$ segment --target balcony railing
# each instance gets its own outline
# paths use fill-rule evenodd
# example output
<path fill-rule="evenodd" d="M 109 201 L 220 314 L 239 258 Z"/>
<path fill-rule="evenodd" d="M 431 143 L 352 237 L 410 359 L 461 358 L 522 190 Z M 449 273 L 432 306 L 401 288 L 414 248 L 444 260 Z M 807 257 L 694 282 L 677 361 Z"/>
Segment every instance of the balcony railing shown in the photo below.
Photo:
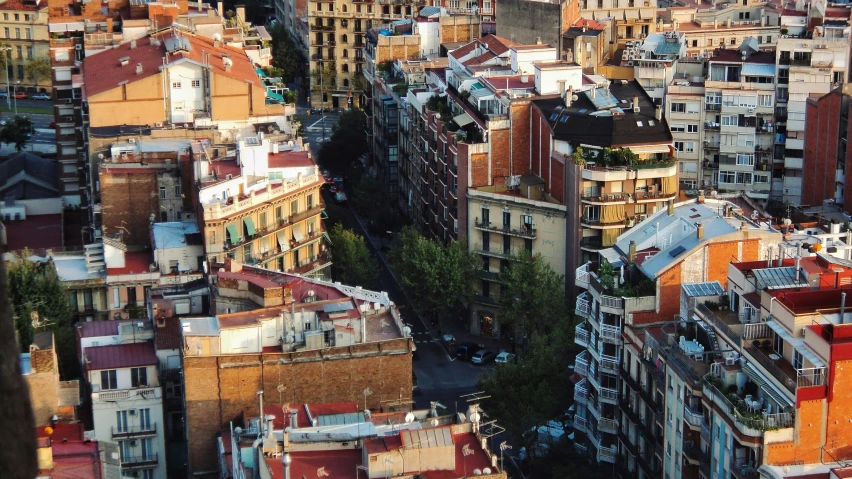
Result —
<path fill-rule="evenodd" d="M 597 457 L 598 462 L 615 463 L 617 457 L 618 451 L 616 447 L 610 447 L 602 446 L 598 448 Z"/>
<path fill-rule="evenodd" d="M 158 453 L 149 453 L 151 454 L 136 456 L 121 456 L 121 468 L 127 468 L 144 467 L 158 464 Z"/>
<path fill-rule="evenodd" d="M 600 363 L 599 364 L 601 372 L 606 372 L 614 375 L 618 375 L 618 369 L 620 358 L 616 356 L 607 355 L 602 353 L 599 348 Z M 599 343 L 600 347 L 603 345 Z"/>
<path fill-rule="evenodd" d="M 600 338 L 604 341 L 615 344 L 620 344 L 621 340 L 621 332 L 619 327 L 607 324 L 600 324 Z"/>
<path fill-rule="evenodd" d="M 589 343 L 589 331 L 585 328 L 585 323 L 580 323 L 575 328 L 575 343 L 580 346 L 587 348 Z"/>
<path fill-rule="evenodd" d="M 145 425 L 125 427 L 122 428 L 113 426 L 112 429 L 112 438 L 127 438 L 151 435 L 156 435 L 157 432 L 156 423 L 150 423 L 152 424 Z"/>
<path fill-rule="evenodd" d="M 725 413 L 736 422 L 739 430 L 746 435 L 755 436 L 761 435 L 762 431 L 780 428 L 788 428 L 793 426 L 794 422 L 794 415 L 791 413 L 779 413 L 749 414 L 742 412 L 743 407 L 737 407 L 728 396 L 717 387 L 709 375 L 704 378 L 703 390 L 702 392 L 705 397 L 711 400 Z"/>
<path fill-rule="evenodd" d="M 606 418 L 601 418 L 598 422 L 598 430 L 604 432 L 613 434 L 617 434 L 619 426 L 619 424 L 617 420 Z"/>
<path fill-rule="evenodd" d="M 574 398 L 575 402 L 586 404 L 588 401 L 588 394 L 587 383 L 586 379 L 582 379 L 575 385 L 574 390 Z"/>
<path fill-rule="evenodd" d="M 154 398 L 159 396 L 160 388 L 147 388 L 133 389 L 115 390 L 96 392 L 92 393 L 93 402 L 105 402 L 129 399 L 139 396 L 146 399 Z"/>
<path fill-rule="evenodd" d="M 601 295 L 600 300 L 601 307 L 604 307 L 616 309 L 623 309 L 623 298 L 616 297 L 605 295 Z"/>
<path fill-rule="evenodd" d="M 684 419 L 689 425 L 700 429 L 704 422 L 704 418 L 700 411 L 695 411 L 687 405 L 685 403 L 684 408 Z"/>
<path fill-rule="evenodd" d="M 776 365 L 774 361 L 767 356 L 757 348 L 752 345 L 749 345 L 744 348 L 746 353 L 758 362 L 766 371 L 791 392 L 794 393 L 797 386 L 797 379 L 789 376 Z"/>
<path fill-rule="evenodd" d="M 582 266 L 576 269 L 575 278 L 575 285 L 579 287 L 585 288 L 589 288 L 590 271 L 589 273 L 591 263 L 587 263 Z"/>
<path fill-rule="evenodd" d="M 509 225 L 499 225 L 481 221 L 477 218 L 475 221 L 475 227 L 481 230 L 499 233 L 526 238 L 535 238 L 537 235 L 537 231 L 533 224 L 522 224 L 520 228 L 514 228 Z"/>
<path fill-rule="evenodd" d="M 580 317 L 585 318 L 589 317 L 590 306 L 590 302 L 588 297 L 588 293 L 583 293 L 576 299 L 575 314 Z"/>
<path fill-rule="evenodd" d="M 588 422 L 585 418 L 581 417 L 575 416 L 573 423 L 574 430 L 579 432 L 588 433 L 589 429 Z"/>
<path fill-rule="evenodd" d="M 574 371 L 578 374 L 585 376 L 588 374 L 589 358 L 588 351 L 584 351 L 576 356 L 575 361 L 575 367 Z"/>

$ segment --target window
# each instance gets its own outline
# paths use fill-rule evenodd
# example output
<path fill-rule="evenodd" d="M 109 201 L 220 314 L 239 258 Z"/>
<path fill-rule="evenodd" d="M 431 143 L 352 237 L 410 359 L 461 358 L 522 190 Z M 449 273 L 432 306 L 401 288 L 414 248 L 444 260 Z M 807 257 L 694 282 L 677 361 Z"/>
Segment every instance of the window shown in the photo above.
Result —
<path fill-rule="evenodd" d="M 208 234 L 208 244 L 213 245 L 217 244 L 216 243 L 216 231 L 209 231 Z"/>
<path fill-rule="evenodd" d="M 779 356 L 783 356 L 784 346 L 784 342 L 782 337 L 778 333 L 773 333 L 773 348 L 774 352 L 778 354 Z"/>
<path fill-rule="evenodd" d="M 734 183 L 736 178 L 736 173 L 732 171 L 719 171 L 719 177 L 718 181 L 721 183 Z"/>
<path fill-rule="evenodd" d="M 672 103 L 671 106 L 671 112 L 676 113 L 685 113 L 686 111 L 686 104 L 684 103 Z"/>
<path fill-rule="evenodd" d="M 136 297 L 136 287 L 132 286 L 128 287 L 127 288 L 127 304 L 130 306 L 136 306 L 137 302 Z"/>
<path fill-rule="evenodd" d="M 69 303 L 71 310 L 75 312 L 78 311 L 78 306 L 77 295 L 76 291 L 70 291 L 69 294 Z"/>
<path fill-rule="evenodd" d="M 25 21 L 29 22 L 30 20 L 30 16 L 29 14 L 25 14 L 24 17 Z"/>
<path fill-rule="evenodd" d="M 4 30 L 5 34 L 4 37 L 6 38 L 10 38 L 10 29 L 9 27 L 5 27 Z"/>
<path fill-rule="evenodd" d="M 735 115 L 723 115 L 721 118 L 721 126 L 738 126 L 738 117 Z"/>
<path fill-rule="evenodd" d="M 191 82 L 191 86 L 194 88 L 200 88 L 201 84 L 200 85 L 200 80 L 192 80 Z"/>
<path fill-rule="evenodd" d="M 685 132 L 685 125 L 683 124 L 671 124 L 671 128 L 670 129 L 672 133 L 679 132 Z"/>
<path fill-rule="evenodd" d="M 749 172 L 737 172 L 736 179 L 736 183 L 741 184 L 751 184 L 752 182 L 752 176 L 753 174 Z"/>
<path fill-rule="evenodd" d="M 25 30 L 25 36 L 27 40 L 30 40 L 31 38 L 31 29 L 27 28 Z"/>
<path fill-rule="evenodd" d="M 116 287 L 114 287 L 113 289 L 112 287 L 113 297 L 113 308 L 116 309 L 120 308 L 120 288 Z"/>
<path fill-rule="evenodd" d="M 503 253 L 506 254 L 511 254 L 511 237 L 507 235 L 503 235 Z"/>
<path fill-rule="evenodd" d="M 117 374 L 116 370 L 102 370 L 101 373 L 101 381 L 100 390 L 113 390 L 118 389 L 117 384 Z"/>
<path fill-rule="evenodd" d="M 503 227 L 505 228 L 509 228 L 511 223 L 511 213 L 508 211 L 503 211 L 502 215 L 503 223 Z"/>
<path fill-rule="evenodd" d="M 172 88 L 175 89 L 181 89 L 182 87 L 181 82 L 177 81 L 179 82 L 172 82 Z"/>
<path fill-rule="evenodd" d="M 754 174 L 754 183 L 769 183 L 769 176 L 765 174 Z"/>
<path fill-rule="evenodd" d="M 27 59 L 32 59 L 33 57 L 33 47 L 29 46 L 27 48 Z"/>
<path fill-rule="evenodd" d="M 686 112 L 689 113 L 699 113 L 700 109 L 700 107 L 698 103 L 688 103 L 686 106 Z"/>
<path fill-rule="evenodd" d="M 310 194 L 306 195 L 306 208 L 309 209 L 313 208 L 313 194 Z"/>
<path fill-rule="evenodd" d="M 487 207 L 482 207 L 481 210 L 482 224 L 487 225 L 489 225 L 490 221 L 490 209 Z"/>
<path fill-rule="evenodd" d="M 161 200 L 165 200 L 166 198 L 166 188 L 164 187 L 160 187 L 160 198 Z"/>
<path fill-rule="evenodd" d="M 772 107 L 773 105 L 773 100 L 772 95 L 766 94 L 760 94 L 762 95 L 758 95 L 758 106 L 765 107 Z"/>
<path fill-rule="evenodd" d="M 94 309 L 93 304 L 93 297 L 92 290 L 86 290 L 83 292 L 84 300 L 84 307 L 86 311 L 89 311 Z"/>
<path fill-rule="evenodd" d="M 21 37 L 21 32 L 20 28 L 15 28 L 15 37 L 16 39 L 20 39 Z"/>
<path fill-rule="evenodd" d="M 16 46 L 16 58 L 21 59 L 23 59 L 22 46 Z"/>
<path fill-rule="evenodd" d="M 148 387 L 147 374 L 147 367 L 137 367 L 135 368 L 131 368 L 131 382 L 133 387 Z"/>
<path fill-rule="evenodd" d="M 298 204 L 298 200 L 292 200 L 290 204 L 290 214 L 293 215 L 298 214 L 299 210 Z"/>
<path fill-rule="evenodd" d="M 698 125 L 696 124 L 688 124 L 687 127 L 687 132 L 690 133 L 698 133 Z"/>
<path fill-rule="evenodd" d="M 268 224 L 267 217 L 267 212 L 263 211 L 264 212 L 259 212 L 258 217 L 258 225 L 259 229 L 265 230 Z"/>
<path fill-rule="evenodd" d="M 693 142 L 686 142 L 685 145 L 685 149 L 684 151 L 688 153 L 693 153 L 695 150 L 695 143 Z"/>
<path fill-rule="evenodd" d="M 684 151 L 684 142 L 680 141 L 675 141 L 674 143 L 674 147 L 676 151 Z"/>
<path fill-rule="evenodd" d="M 739 153 L 741 154 L 737 154 L 736 164 L 739 166 L 754 166 L 754 155 L 750 154 L 745 154 Z"/>
<path fill-rule="evenodd" d="M 16 21 L 20 21 L 20 14 L 16 14 L 18 13 L 14 14 L 14 20 Z"/>
<path fill-rule="evenodd" d="M 128 410 L 122 410 L 120 411 L 116 411 L 116 432 L 129 432 Z"/>
<path fill-rule="evenodd" d="M 521 218 L 522 228 L 524 232 L 528 233 L 532 231 L 533 227 L 533 217 L 530 215 L 522 215 Z"/>
<path fill-rule="evenodd" d="M 181 186 L 179 185 L 175 185 L 174 188 L 174 192 L 175 198 L 180 198 L 181 196 Z"/>
<path fill-rule="evenodd" d="M 4 13 L 3 15 L 3 19 L 6 21 L 10 20 L 9 19 L 9 15 L 8 13 Z"/>
<path fill-rule="evenodd" d="M 798 350 L 794 349 L 793 354 L 793 367 L 798 370 L 802 369 L 803 367 L 803 356 Z"/>
<path fill-rule="evenodd" d="M 533 240 L 525 237 L 524 242 L 524 247 L 528 254 L 532 255 L 533 247 Z"/>
<path fill-rule="evenodd" d="M 490 251 L 490 233 L 488 232 L 482 232 L 482 250 L 487 252 Z"/>

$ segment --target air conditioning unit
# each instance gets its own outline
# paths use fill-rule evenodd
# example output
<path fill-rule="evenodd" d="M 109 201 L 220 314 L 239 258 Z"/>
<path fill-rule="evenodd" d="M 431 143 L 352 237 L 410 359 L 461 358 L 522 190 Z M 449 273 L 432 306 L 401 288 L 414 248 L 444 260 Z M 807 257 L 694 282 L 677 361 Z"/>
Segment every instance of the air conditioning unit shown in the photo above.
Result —
<path fill-rule="evenodd" d="M 73 99 L 67 98 L 65 100 L 65 104 L 72 104 Z"/>
<path fill-rule="evenodd" d="M 130 416 L 135 415 L 137 414 L 137 410 L 135 409 L 130 409 L 128 412 Z"/>
<path fill-rule="evenodd" d="M 755 112 L 755 108 L 748 108 L 748 113 L 753 113 Z"/>
<path fill-rule="evenodd" d="M 808 328 L 807 327 L 803 327 L 801 330 L 801 335 L 804 336 L 805 336 L 806 332 Z"/>
<path fill-rule="evenodd" d="M 163 123 L 161 122 L 156 122 L 155 125 L 157 128 L 161 128 L 163 127 Z"/>
<path fill-rule="evenodd" d="M 79 51 L 83 49 L 83 45 L 81 44 L 76 44 L 74 49 Z"/>
<path fill-rule="evenodd" d="M 726 358 L 725 362 L 726 366 L 735 366 L 737 362 L 737 359 L 735 358 Z"/>
<path fill-rule="evenodd" d="M 137 445 L 137 441 L 135 440 L 131 440 L 130 442 L 130 446 L 135 446 Z"/>

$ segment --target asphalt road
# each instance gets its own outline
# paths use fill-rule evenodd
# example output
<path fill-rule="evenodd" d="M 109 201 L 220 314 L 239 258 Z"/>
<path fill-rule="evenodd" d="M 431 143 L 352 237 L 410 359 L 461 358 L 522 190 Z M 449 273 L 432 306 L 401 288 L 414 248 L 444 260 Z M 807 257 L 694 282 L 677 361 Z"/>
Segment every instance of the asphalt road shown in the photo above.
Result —
<path fill-rule="evenodd" d="M 339 117 L 338 112 L 328 112 L 323 115 L 314 114 L 308 115 L 307 108 L 297 107 L 297 119 L 301 121 L 305 131 L 304 140 L 310 144 L 316 152 L 323 138 L 330 138 L 332 132 L 332 128 L 336 123 Z"/>

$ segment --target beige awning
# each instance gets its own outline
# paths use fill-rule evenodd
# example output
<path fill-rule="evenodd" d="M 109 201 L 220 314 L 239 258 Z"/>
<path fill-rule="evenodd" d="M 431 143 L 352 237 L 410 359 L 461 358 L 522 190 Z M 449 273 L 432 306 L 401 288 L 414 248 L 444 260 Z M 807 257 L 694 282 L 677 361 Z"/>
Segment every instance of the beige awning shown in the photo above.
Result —
<path fill-rule="evenodd" d="M 297 242 L 301 242 L 305 239 L 304 235 L 302 231 L 302 226 L 300 225 L 294 225 L 292 228 L 292 232 L 294 240 Z"/>
<path fill-rule="evenodd" d="M 453 120 L 461 127 L 463 127 L 473 122 L 473 120 L 470 115 L 466 114 L 468 113 L 464 113 L 462 114 L 454 117 Z"/>
<path fill-rule="evenodd" d="M 667 195 L 675 193 L 678 191 L 678 181 L 676 176 L 669 177 L 665 177 L 661 178 L 661 186 L 662 194 Z"/>
<path fill-rule="evenodd" d="M 626 218 L 624 206 L 623 204 L 618 204 L 614 205 L 605 205 L 601 207 L 601 224 L 613 224 L 623 222 Z"/>
<path fill-rule="evenodd" d="M 624 11 L 626 20 L 630 20 L 632 19 L 634 20 L 638 20 L 639 18 L 639 11 L 634 9 L 628 9 Z"/>
<path fill-rule="evenodd" d="M 287 239 L 286 232 L 284 231 L 280 231 L 277 235 L 278 242 L 280 247 L 281 251 L 284 252 L 288 251 L 290 249 L 290 245 L 288 240 Z"/>
<path fill-rule="evenodd" d="M 611 229 L 602 229 L 602 247 L 608 247 L 612 246 L 615 244 L 618 237 L 623 232 L 623 228 L 615 228 Z"/>

